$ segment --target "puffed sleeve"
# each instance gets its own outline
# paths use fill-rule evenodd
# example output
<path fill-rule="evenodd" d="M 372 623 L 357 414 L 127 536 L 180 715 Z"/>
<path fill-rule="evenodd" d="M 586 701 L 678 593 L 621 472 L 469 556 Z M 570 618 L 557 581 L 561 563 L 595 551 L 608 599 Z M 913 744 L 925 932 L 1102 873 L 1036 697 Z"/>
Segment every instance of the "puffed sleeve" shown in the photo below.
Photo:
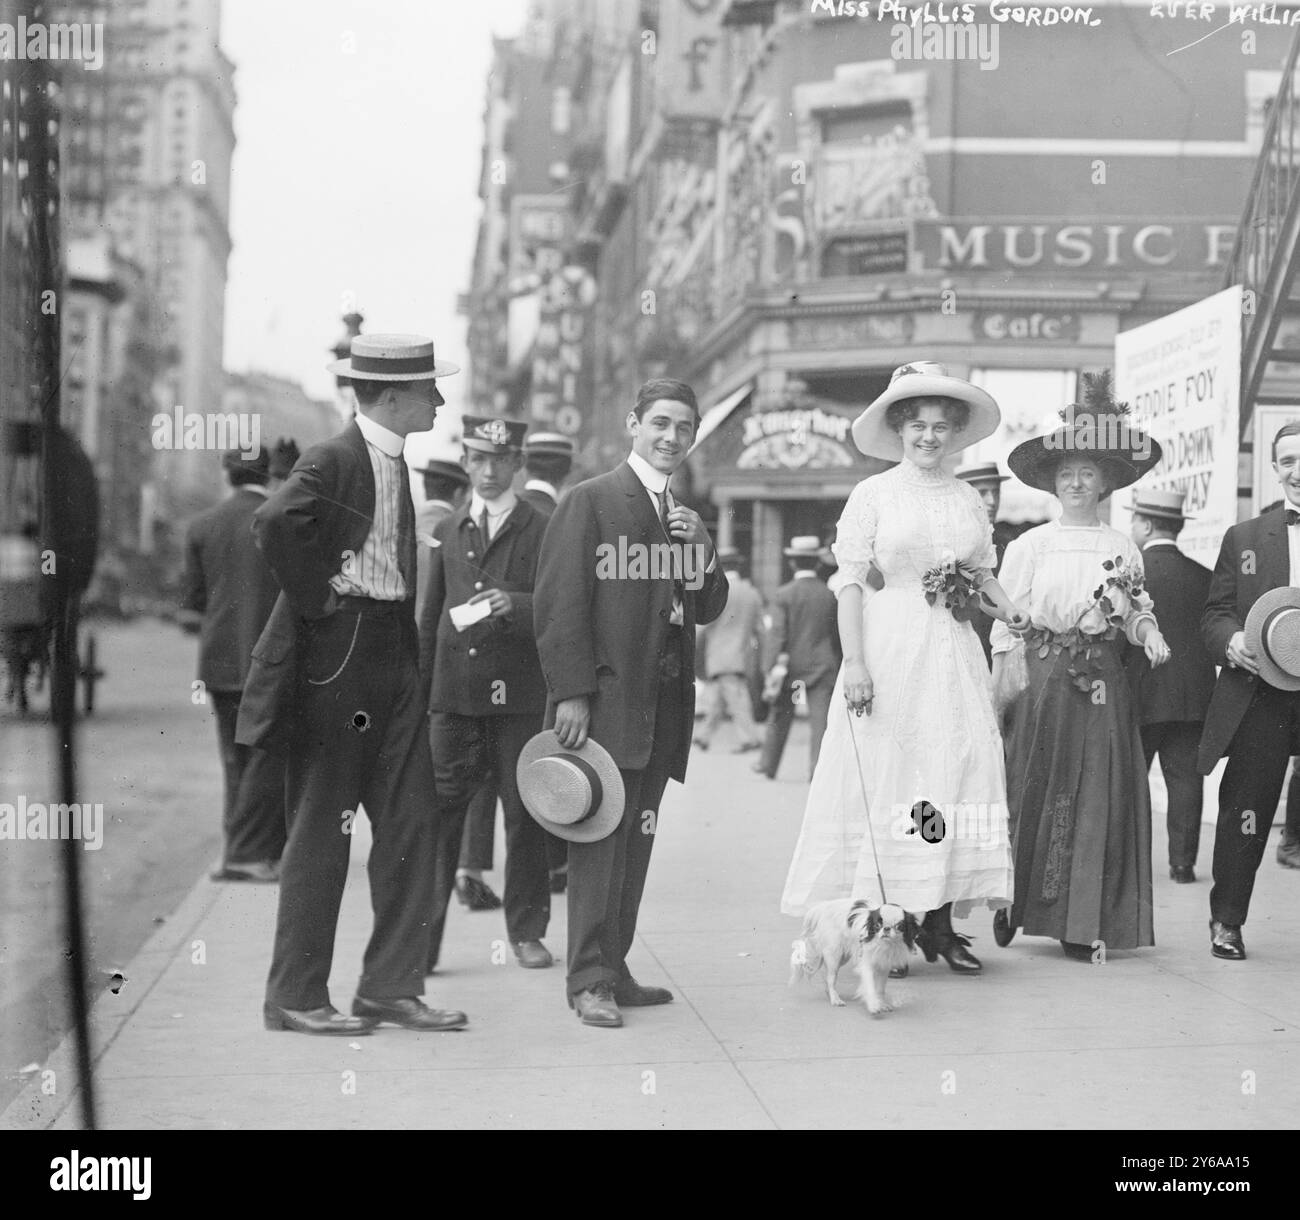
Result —
<path fill-rule="evenodd" d="M 1125 634 L 1131 644 L 1139 645 L 1139 641 L 1136 637 L 1136 631 L 1142 620 L 1149 620 L 1158 630 L 1158 624 L 1153 611 L 1153 601 L 1149 593 L 1145 591 L 1136 598 L 1131 599 L 1125 613 L 1124 624 Z M 1123 538 L 1124 544 L 1121 553 L 1127 565 L 1141 573 L 1145 572 L 1140 550 L 1131 539 Z"/>
<path fill-rule="evenodd" d="M 998 580 L 1012 604 L 1028 609 L 1034 570 L 1034 553 L 1029 536 L 1025 535 L 1013 540 L 1006 549 Z M 1003 621 L 994 620 L 990 634 L 991 651 L 994 655 L 1008 651 L 1020 640 Z"/>
<path fill-rule="evenodd" d="M 838 523 L 836 539 L 832 549 L 837 562 L 840 581 L 837 593 L 854 584 L 865 592 L 868 587 L 867 578 L 874 556 L 874 543 L 877 524 L 877 498 L 872 478 L 868 478 L 858 484 L 850 495 Z"/>

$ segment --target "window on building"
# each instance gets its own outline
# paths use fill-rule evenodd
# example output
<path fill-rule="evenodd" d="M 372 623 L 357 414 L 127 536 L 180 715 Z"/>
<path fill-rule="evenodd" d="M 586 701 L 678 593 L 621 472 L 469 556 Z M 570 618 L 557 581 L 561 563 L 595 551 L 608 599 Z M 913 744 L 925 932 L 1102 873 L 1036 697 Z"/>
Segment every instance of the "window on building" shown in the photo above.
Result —
<path fill-rule="evenodd" d="M 900 125 L 909 132 L 912 127 L 912 111 L 910 103 L 904 100 L 892 100 L 858 108 L 826 112 L 821 116 L 822 142 L 875 141 L 894 132 Z"/>

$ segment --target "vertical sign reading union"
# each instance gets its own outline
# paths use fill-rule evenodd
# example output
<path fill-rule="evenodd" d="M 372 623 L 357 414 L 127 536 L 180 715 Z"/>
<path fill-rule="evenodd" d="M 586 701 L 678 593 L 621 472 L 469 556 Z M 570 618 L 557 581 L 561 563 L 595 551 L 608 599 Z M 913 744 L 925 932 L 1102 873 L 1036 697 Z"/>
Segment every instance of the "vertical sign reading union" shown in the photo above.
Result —
<path fill-rule="evenodd" d="M 1117 335 L 1115 345 L 1116 397 L 1131 404 L 1133 424 L 1148 432 L 1163 446 L 1162 462 L 1139 482 L 1142 488 L 1174 489 L 1184 495 L 1184 510 L 1190 518 L 1179 537 L 1180 549 L 1212 569 L 1225 530 L 1237 520 L 1241 289 L 1234 286 L 1175 313 Z M 1128 530 L 1130 493 L 1123 491 L 1112 499 L 1112 523 L 1121 530 Z"/>

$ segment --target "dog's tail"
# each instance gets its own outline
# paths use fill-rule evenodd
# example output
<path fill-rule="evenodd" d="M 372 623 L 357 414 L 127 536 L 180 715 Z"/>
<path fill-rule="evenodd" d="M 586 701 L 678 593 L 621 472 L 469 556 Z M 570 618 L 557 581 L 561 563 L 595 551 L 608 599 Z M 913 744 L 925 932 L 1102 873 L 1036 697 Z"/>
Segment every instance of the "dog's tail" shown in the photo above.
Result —
<path fill-rule="evenodd" d="M 811 934 L 815 916 L 810 912 L 805 916 L 801 936 L 792 942 L 792 950 L 790 960 L 790 972 L 788 986 L 793 986 L 801 976 L 810 977 L 822 966 L 821 955 Z"/>

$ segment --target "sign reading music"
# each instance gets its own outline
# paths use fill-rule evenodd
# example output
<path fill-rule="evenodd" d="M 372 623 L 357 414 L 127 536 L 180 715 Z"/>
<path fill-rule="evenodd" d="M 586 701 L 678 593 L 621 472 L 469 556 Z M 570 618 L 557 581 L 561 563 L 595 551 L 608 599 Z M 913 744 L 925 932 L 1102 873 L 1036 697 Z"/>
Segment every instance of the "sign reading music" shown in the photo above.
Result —
<path fill-rule="evenodd" d="M 1001 218 L 982 220 L 915 221 L 913 248 L 918 270 L 951 270 L 1140 271 L 1159 269 L 1212 272 L 1224 267 L 1232 249 L 1237 227 L 1228 220 L 1181 220 L 1113 219 L 1078 223 L 1026 218 Z"/>

